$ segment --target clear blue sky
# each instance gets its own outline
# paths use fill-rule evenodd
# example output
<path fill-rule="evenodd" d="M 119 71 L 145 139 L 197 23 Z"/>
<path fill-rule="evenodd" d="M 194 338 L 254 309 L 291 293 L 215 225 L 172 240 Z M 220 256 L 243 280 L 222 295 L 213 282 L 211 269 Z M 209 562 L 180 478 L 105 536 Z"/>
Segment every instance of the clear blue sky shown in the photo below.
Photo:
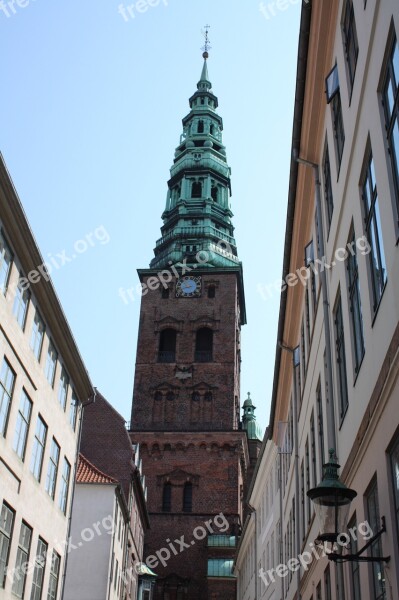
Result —
<path fill-rule="evenodd" d="M 181 119 L 188 113 L 188 97 L 195 91 L 201 70 L 202 26 L 209 22 L 211 46 L 208 69 L 224 123 L 224 141 L 232 174 L 232 204 L 239 254 L 244 266 L 248 324 L 243 328 L 242 402 L 250 390 L 263 427 L 268 423 L 273 374 L 279 302 L 279 293 L 263 300 L 257 285 L 272 283 L 281 276 L 287 198 L 300 10 L 300 2 L 287 0 L 287 10 L 261 14 L 258 0 L 161 0 L 158 6 L 135 3 L 132 18 L 124 19 L 117 6 L 133 4 L 116 0 L 19 0 L 22 6 L 0 11 L 1 83 L 0 146 L 44 258 L 62 260 L 57 254 L 76 258 L 53 270 L 53 281 L 94 384 L 128 420 L 130 416 L 139 311 L 139 296 L 126 306 L 118 294 L 119 287 L 128 288 L 138 283 L 136 268 L 148 267 L 156 240 L 159 236 L 170 168 L 181 131 Z"/>

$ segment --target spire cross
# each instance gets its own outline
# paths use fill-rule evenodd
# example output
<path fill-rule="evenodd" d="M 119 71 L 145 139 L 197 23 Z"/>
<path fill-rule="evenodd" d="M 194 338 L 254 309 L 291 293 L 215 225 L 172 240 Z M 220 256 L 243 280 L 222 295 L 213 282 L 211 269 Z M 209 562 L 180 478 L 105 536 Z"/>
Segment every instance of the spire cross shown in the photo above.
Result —
<path fill-rule="evenodd" d="M 208 52 L 211 48 L 209 37 L 209 33 L 210 25 L 205 25 L 204 28 L 203 33 L 205 40 L 205 45 L 201 48 L 204 52 L 203 57 L 206 58 L 208 57 Z"/>

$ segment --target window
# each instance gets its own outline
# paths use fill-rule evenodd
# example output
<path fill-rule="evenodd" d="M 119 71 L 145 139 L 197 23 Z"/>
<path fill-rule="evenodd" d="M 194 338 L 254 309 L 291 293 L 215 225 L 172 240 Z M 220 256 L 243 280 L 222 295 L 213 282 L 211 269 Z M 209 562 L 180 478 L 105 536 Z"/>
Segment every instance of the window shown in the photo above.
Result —
<path fill-rule="evenodd" d="M 197 129 L 198 133 L 203 133 L 204 131 L 204 122 L 201 120 L 199 120 L 198 123 L 198 127 Z"/>
<path fill-rule="evenodd" d="M 32 410 L 32 403 L 24 389 L 22 392 L 18 413 L 13 445 L 13 449 L 22 460 L 24 460 L 28 432 Z"/>
<path fill-rule="evenodd" d="M 32 453 L 30 469 L 35 478 L 40 482 L 41 475 L 44 451 L 46 442 L 47 432 L 47 426 L 39 414 L 37 421 Z"/>
<path fill-rule="evenodd" d="M 61 373 L 58 395 L 58 399 L 62 408 L 65 412 L 67 399 L 69 383 L 69 378 L 63 366 Z"/>
<path fill-rule="evenodd" d="M 45 367 L 45 371 L 46 377 L 51 386 L 54 386 L 54 381 L 57 362 L 58 356 L 57 352 L 53 344 L 50 339 L 48 350 L 47 358 Z"/>
<path fill-rule="evenodd" d="M 233 570 L 233 559 L 218 558 L 216 559 L 208 559 L 208 569 L 207 573 L 208 577 L 233 577 L 232 568 Z"/>
<path fill-rule="evenodd" d="M 330 569 L 329 565 L 328 565 L 324 572 L 324 586 L 325 600 L 332 600 L 331 585 L 331 580 Z"/>
<path fill-rule="evenodd" d="M 194 198 L 201 198 L 202 196 L 202 186 L 201 182 L 193 182 L 192 185 L 192 190 L 191 197 Z"/>
<path fill-rule="evenodd" d="M 381 224 L 377 189 L 373 157 L 370 150 L 366 165 L 366 169 L 362 185 L 362 193 L 366 234 L 371 250 L 369 254 L 369 267 L 372 285 L 373 310 L 374 314 L 377 310 L 387 281 L 387 277 L 385 257 L 383 245 Z"/>
<path fill-rule="evenodd" d="M 164 485 L 163 489 L 162 506 L 162 511 L 165 512 L 170 512 L 171 510 L 171 497 L 172 487 L 170 482 L 166 482 Z"/>
<path fill-rule="evenodd" d="M 158 357 L 158 362 L 173 363 L 176 359 L 176 346 L 177 332 L 173 329 L 169 328 L 161 331 L 160 336 L 159 350 Z"/>
<path fill-rule="evenodd" d="M 352 596 L 352 600 L 361 600 L 360 578 L 359 565 L 358 561 L 349 562 L 350 566 L 350 573 Z M 349 536 L 350 540 L 349 543 L 348 552 L 351 554 L 355 554 L 358 552 L 357 537 Z M 356 513 L 349 522 L 348 525 L 348 530 L 353 529 L 357 531 Z"/>
<path fill-rule="evenodd" d="M 16 319 L 22 330 L 24 330 L 28 308 L 30 296 L 30 292 L 21 285 L 21 276 L 18 284 L 15 294 L 13 309 L 13 313 Z"/>
<path fill-rule="evenodd" d="M 397 536 L 399 541 L 399 434 L 398 434 L 389 452 L 390 463 L 391 469 L 392 485 L 394 500 L 395 516 L 394 520 L 396 524 Z"/>
<path fill-rule="evenodd" d="M 306 473 L 305 471 L 306 479 L 306 492 L 307 492 L 311 489 L 310 482 L 310 464 L 309 445 L 308 438 L 306 439 L 305 450 L 305 463 Z M 307 510 L 308 524 L 310 523 L 311 517 L 312 516 L 311 509 L 311 502 L 310 498 L 306 494 L 307 506 Z"/>
<path fill-rule="evenodd" d="M 45 569 L 46 565 L 47 545 L 40 537 L 38 541 L 35 563 L 30 600 L 41 600 L 42 594 L 43 582 Z"/>
<path fill-rule="evenodd" d="M 208 298 L 215 298 L 216 287 L 214 285 L 210 285 L 207 290 L 207 294 Z"/>
<path fill-rule="evenodd" d="M 6 359 L 4 357 L 0 374 L 0 434 L 5 437 L 7 426 L 15 379 L 15 375 Z"/>
<path fill-rule="evenodd" d="M 42 320 L 38 312 L 36 310 L 32 331 L 30 346 L 34 354 L 38 361 L 40 361 L 41 352 L 43 343 L 45 328 L 44 322 Z"/>
<path fill-rule="evenodd" d="M 191 482 L 187 482 L 184 484 L 183 493 L 183 511 L 186 512 L 191 512 L 192 510 L 192 493 L 193 489 L 192 484 Z"/>
<path fill-rule="evenodd" d="M 162 299 L 168 299 L 170 294 L 169 289 L 164 287 L 163 286 L 161 295 Z"/>
<path fill-rule="evenodd" d="M 314 488 L 317 484 L 317 475 L 316 452 L 315 428 L 314 411 L 312 408 L 310 423 L 310 429 L 311 451 L 312 473 L 312 484 Z"/>
<path fill-rule="evenodd" d="M 304 467 L 304 463 L 302 459 L 300 471 L 301 491 L 300 489 L 301 497 L 301 521 L 302 537 L 302 541 L 304 541 L 306 534 L 306 516 L 305 511 L 306 513 L 305 500 L 305 490 Z"/>
<path fill-rule="evenodd" d="M 389 54 L 389 58 L 383 90 L 383 101 L 388 144 L 393 176 L 398 214 L 398 226 L 399 224 L 399 92 L 399 48 L 397 40 L 395 35 Z"/>
<path fill-rule="evenodd" d="M 196 334 L 195 358 L 195 362 L 211 362 L 213 358 L 213 331 L 210 329 L 205 327 L 198 330 Z"/>
<path fill-rule="evenodd" d="M 207 545 L 211 547 L 236 547 L 236 535 L 220 534 L 210 534 L 207 539 Z"/>
<path fill-rule="evenodd" d="M 13 581 L 12 590 L 13 594 L 19 598 L 23 598 L 24 594 L 26 579 L 26 564 L 29 563 L 29 558 L 32 535 L 32 529 L 22 520 L 19 538 L 15 568 L 13 576 Z"/>
<path fill-rule="evenodd" d="M 335 65 L 329 74 L 326 79 L 326 86 L 327 102 L 331 104 L 332 118 L 336 156 L 338 167 L 338 172 L 340 167 L 342 156 L 345 138 L 340 91 L 338 71 L 337 65 Z"/>
<path fill-rule="evenodd" d="M 52 441 L 46 481 L 45 488 L 46 491 L 52 499 L 54 499 L 56 483 L 59 461 L 60 452 L 60 448 L 58 444 L 53 437 Z"/>
<path fill-rule="evenodd" d="M 357 375 L 365 352 L 362 313 L 360 290 L 358 267 L 357 260 L 355 234 L 353 230 L 348 245 L 351 249 L 347 261 L 348 290 L 350 314 L 352 329 L 352 338 L 354 354 L 354 362 L 355 372 Z"/>
<path fill-rule="evenodd" d="M 76 430 L 77 415 L 78 409 L 78 400 L 76 396 L 76 394 L 74 390 L 72 390 L 71 400 L 70 404 L 70 408 L 69 421 L 74 431 Z"/>
<path fill-rule="evenodd" d="M 48 592 L 47 596 L 47 600 L 56 600 L 57 596 L 57 592 L 59 576 L 60 562 L 60 556 L 53 550 L 51 563 Z"/>
<path fill-rule="evenodd" d="M 340 418 L 340 422 L 342 422 L 346 413 L 348 406 L 348 399 L 347 378 L 346 363 L 345 344 L 341 297 L 339 292 L 339 294 L 334 313 L 335 334 L 336 348 L 336 357 L 338 376 L 338 389 Z"/>
<path fill-rule="evenodd" d="M 6 293 L 12 261 L 12 254 L 10 248 L 5 240 L 2 232 L 0 232 L 0 288 L 4 295 Z"/>
<path fill-rule="evenodd" d="M 320 481 L 323 477 L 323 466 L 325 458 L 324 439 L 324 427 L 323 410 L 322 401 L 321 384 L 319 379 L 319 381 L 316 392 L 317 416 L 318 433 L 319 453 L 319 463 Z"/>
<path fill-rule="evenodd" d="M 218 190 L 217 186 L 212 186 L 211 189 L 211 196 L 214 202 L 218 202 Z"/>
<path fill-rule="evenodd" d="M 329 231 L 331 223 L 334 208 L 332 188 L 331 171 L 330 163 L 328 146 L 326 146 L 323 163 L 324 196 L 326 209 L 328 227 L 327 230 Z"/>
<path fill-rule="evenodd" d="M 9 556 L 15 513 L 7 504 L 3 502 L 0 517 L 0 588 L 4 588 L 5 586 Z"/>
<path fill-rule="evenodd" d="M 381 526 L 379 508 L 377 477 L 375 476 L 372 481 L 365 496 L 366 501 L 367 515 L 368 522 L 372 531 L 377 532 Z M 373 600 L 386 600 L 385 581 L 384 564 L 379 562 L 373 562 L 371 565 L 373 580 L 373 587 L 372 596 Z M 369 556 L 383 556 L 381 537 L 379 537 L 370 547 Z"/>
<path fill-rule="evenodd" d="M 322 582 L 319 582 L 316 588 L 316 600 L 322 600 L 321 583 Z"/>
<path fill-rule="evenodd" d="M 344 9 L 342 25 L 343 38 L 349 83 L 350 91 L 350 96 L 352 91 L 355 75 L 357 61 L 359 49 L 354 11 L 353 0 L 347 0 Z"/>
<path fill-rule="evenodd" d="M 67 505 L 68 499 L 70 476 L 71 467 L 67 459 L 64 457 L 63 469 L 62 473 L 61 486 L 59 500 L 59 507 L 64 514 L 66 514 Z"/>

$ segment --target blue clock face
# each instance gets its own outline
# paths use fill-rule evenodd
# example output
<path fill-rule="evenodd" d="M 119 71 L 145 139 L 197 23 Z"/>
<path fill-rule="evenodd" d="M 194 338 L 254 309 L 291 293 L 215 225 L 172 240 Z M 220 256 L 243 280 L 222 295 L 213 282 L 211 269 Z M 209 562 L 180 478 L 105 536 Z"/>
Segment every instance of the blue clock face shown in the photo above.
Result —
<path fill-rule="evenodd" d="M 176 297 L 197 297 L 201 295 L 201 277 L 186 276 L 179 279 L 176 284 Z"/>

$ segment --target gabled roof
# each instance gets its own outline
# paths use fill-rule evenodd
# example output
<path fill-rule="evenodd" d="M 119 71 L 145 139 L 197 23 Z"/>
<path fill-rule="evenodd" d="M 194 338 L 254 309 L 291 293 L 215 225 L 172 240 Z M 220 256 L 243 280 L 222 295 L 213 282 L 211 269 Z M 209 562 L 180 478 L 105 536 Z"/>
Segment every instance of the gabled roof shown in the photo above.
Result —
<path fill-rule="evenodd" d="M 85 483 L 108 484 L 116 484 L 119 482 L 110 476 L 101 471 L 91 463 L 80 453 L 76 479 L 77 483 Z"/>

